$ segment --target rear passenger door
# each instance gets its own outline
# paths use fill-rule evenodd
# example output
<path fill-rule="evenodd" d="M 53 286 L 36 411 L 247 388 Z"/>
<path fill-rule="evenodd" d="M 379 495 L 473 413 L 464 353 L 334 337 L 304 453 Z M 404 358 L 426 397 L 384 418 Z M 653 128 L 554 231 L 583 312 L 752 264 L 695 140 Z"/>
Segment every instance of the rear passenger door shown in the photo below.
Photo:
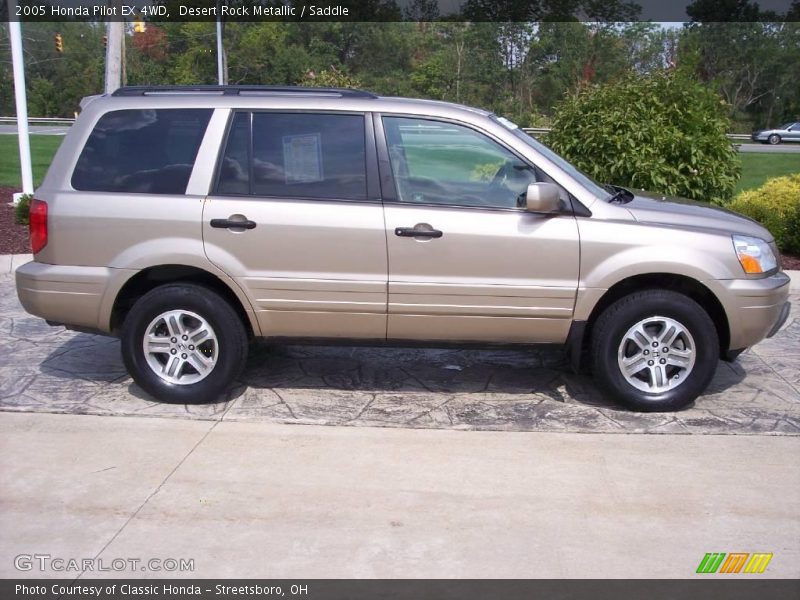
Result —
<path fill-rule="evenodd" d="M 313 337 L 384 338 L 386 333 L 387 271 L 386 242 L 372 123 L 363 113 L 234 111 L 210 196 L 206 200 L 203 216 L 203 237 L 207 257 L 236 280 L 252 300 L 263 335 L 273 337 Z"/>

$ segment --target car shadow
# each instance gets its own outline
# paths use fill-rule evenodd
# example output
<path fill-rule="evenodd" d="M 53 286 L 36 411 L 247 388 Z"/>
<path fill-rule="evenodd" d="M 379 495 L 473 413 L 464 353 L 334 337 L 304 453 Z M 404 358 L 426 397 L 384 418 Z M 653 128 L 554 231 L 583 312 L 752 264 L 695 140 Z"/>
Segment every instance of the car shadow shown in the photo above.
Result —
<path fill-rule="evenodd" d="M 514 400 L 531 395 L 561 403 L 583 405 L 623 411 L 627 410 L 603 397 L 589 375 L 573 373 L 562 349 L 554 347 L 477 349 L 280 345 L 258 340 L 251 345 L 248 361 L 236 385 L 223 397 L 207 404 L 226 404 L 241 396 L 248 390 L 326 390 L 383 394 L 491 395 L 493 401 Z M 118 339 L 78 333 L 51 350 L 39 366 L 40 372 L 50 377 L 97 384 L 123 384 L 132 396 L 147 402 L 158 402 L 130 380 L 121 358 Z M 722 363 L 709 391 L 720 392 L 741 382 L 747 374 L 739 364 L 733 369 Z"/>

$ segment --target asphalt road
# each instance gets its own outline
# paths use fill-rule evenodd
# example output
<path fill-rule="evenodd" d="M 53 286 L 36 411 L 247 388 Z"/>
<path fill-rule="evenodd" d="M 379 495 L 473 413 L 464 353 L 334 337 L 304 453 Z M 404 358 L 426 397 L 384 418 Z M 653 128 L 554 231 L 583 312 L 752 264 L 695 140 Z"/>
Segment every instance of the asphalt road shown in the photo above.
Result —
<path fill-rule="evenodd" d="M 29 125 L 29 131 L 31 134 L 42 135 L 53 135 L 62 136 L 66 134 L 69 129 L 68 125 L 60 126 Z M 17 135 L 17 129 L 16 125 L 2 124 L 4 125 L 0 125 L 0 135 Z"/>
<path fill-rule="evenodd" d="M 777 145 L 744 143 L 738 146 L 739 152 L 748 153 L 787 153 L 800 154 L 800 143 L 785 143 Z"/>

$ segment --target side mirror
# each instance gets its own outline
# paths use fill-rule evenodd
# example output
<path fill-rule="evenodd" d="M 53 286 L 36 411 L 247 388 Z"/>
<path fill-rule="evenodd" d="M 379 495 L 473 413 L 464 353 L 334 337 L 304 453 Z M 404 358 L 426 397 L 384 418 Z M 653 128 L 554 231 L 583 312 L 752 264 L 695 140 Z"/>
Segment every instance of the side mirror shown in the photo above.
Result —
<path fill-rule="evenodd" d="M 529 212 L 550 214 L 560 212 L 560 198 L 559 187 L 552 183 L 540 182 L 542 183 L 529 183 L 526 194 L 526 210 Z"/>

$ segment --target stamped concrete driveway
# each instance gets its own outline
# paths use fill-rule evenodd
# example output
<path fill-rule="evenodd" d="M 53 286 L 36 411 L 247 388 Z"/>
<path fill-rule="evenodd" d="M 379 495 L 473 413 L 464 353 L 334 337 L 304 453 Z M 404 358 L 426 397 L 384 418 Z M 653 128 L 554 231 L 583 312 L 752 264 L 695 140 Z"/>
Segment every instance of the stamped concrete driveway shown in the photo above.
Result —
<path fill-rule="evenodd" d="M 800 295 L 793 295 L 793 313 L 781 333 L 743 354 L 735 364 L 721 363 L 710 389 L 689 409 L 677 413 L 639 414 L 620 409 L 602 399 L 590 378 L 570 373 L 560 350 L 436 350 L 254 345 L 239 384 L 226 400 L 204 405 L 173 405 L 155 402 L 131 382 L 121 361 L 117 339 L 69 332 L 26 314 L 17 301 L 12 275 L 1 275 L 0 288 L 0 409 L 7 411 L 152 416 L 215 420 L 246 420 L 305 424 L 490 430 L 628 433 L 800 434 Z"/>

